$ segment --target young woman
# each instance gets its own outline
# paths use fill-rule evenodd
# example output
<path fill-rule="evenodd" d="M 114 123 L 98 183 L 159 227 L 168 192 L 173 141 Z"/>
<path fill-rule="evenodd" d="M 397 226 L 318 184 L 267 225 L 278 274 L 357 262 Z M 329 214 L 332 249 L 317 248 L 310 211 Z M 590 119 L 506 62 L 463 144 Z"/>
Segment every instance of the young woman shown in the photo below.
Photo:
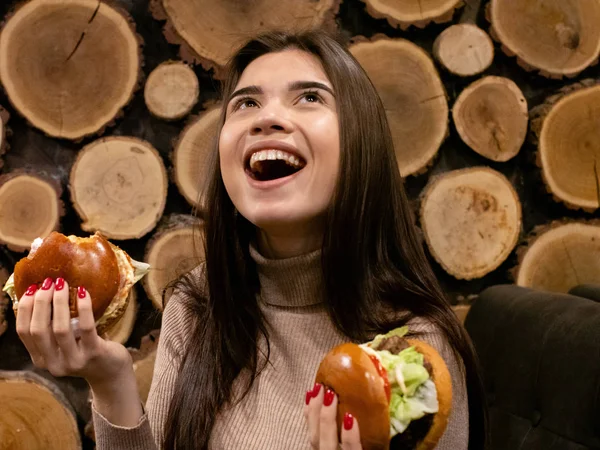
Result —
<path fill-rule="evenodd" d="M 145 412 L 139 400 L 129 355 L 122 346 L 99 338 L 95 332 L 89 297 L 83 288 L 79 302 L 81 338 L 76 341 L 70 329 L 66 289 L 54 286 L 23 297 L 19 307 L 17 329 L 35 364 L 56 374 L 86 377 L 93 393 L 93 411 L 98 449 L 335 449 L 339 446 L 334 418 L 337 400 L 312 384 L 320 360 L 333 346 L 346 341 L 364 342 L 377 334 L 408 323 L 412 331 L 438 349 L 447 363 L 453 379 L 453 407 L 448 426 L 437 448 L 444 450 L 484 449 L 485 410 L 474 351 L 466 332 L 457 321 L 433 275 L 417 234 L 398 168 L 382 102 L 359 63 L 333 38 L 318 31 L 299 34 L 270 33 L 252 40 L 234 56 L 224 88 L 222 113 L 209 189 L 205 233 L 206 262 L 182 279 L 165 307 L 153 381 Z M 341 434 L 342 449 L 360 449 L 360 424 L 350 419 Z"/>

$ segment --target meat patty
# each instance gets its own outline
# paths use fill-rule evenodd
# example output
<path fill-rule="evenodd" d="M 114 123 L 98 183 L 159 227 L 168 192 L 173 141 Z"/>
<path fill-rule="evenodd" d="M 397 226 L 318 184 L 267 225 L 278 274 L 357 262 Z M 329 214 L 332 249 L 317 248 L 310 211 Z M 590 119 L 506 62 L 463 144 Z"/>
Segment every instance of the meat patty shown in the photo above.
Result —
<path fill-rule="evenodd" d="M 377 348 L 374 348 L 374 350 L 381 351 L 386 350 L 393 354 L 398 354 L 404 350 L 410 347 L 410 345 L 406 339 L 402 337 L 398 336 L 392 336 L 382 340 Z M 426 360 L 424 362 L 424 366 L 427 371 L 433 380 L 433 372 L 431 364 Z"/>

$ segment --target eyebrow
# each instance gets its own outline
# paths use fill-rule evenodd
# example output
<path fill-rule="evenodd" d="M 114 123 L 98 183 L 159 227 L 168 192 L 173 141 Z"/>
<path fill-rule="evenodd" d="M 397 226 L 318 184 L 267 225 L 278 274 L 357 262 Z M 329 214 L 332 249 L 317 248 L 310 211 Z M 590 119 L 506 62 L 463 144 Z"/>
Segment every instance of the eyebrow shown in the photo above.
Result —
<path fill-rule="evenodd" d="M 288 89 L 291 91 L 295 91 L 313 88 L 321 89 L 329 93 L 335 97 L 333 91 L 330 87 L 323 83 L 315 81 L 297 81 L 289 84 Z M 263 94 L 263 91 L 261 87 L 255 85 L 251 85 L 237 90 L 228 98 L 228 104 L 233 98 L 244 95 L 256 95 Z"/>

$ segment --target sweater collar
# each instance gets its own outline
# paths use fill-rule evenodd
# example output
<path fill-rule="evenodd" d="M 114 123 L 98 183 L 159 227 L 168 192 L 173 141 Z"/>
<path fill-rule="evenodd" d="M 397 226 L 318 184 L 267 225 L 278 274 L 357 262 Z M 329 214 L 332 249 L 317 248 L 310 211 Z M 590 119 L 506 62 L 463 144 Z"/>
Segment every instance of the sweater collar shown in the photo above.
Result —
<path fill-rule="evenodd" d="M 323 289 L 321 263 L 321 249 L 306 254 L 284 259 L 269 259 L 260 254 L 255 245 L 250 244 L 250 255 L 256 264 L 261 288 L 261 298 L 264 303 L 271 305 L 287 307 L 304 307 L 323 303 Z"/>

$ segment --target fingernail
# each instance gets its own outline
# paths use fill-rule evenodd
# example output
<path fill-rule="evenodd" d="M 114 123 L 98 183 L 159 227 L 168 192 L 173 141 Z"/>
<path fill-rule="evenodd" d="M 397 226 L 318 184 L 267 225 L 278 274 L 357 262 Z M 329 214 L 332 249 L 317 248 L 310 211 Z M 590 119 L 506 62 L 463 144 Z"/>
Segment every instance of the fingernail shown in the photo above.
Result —
<path fill-rule="evenodd" d="M 332 390 L 328 389 L 325 391 L 324 400 L 324 406 L 330 406 L 333 402 L 335 394 Z"/>
<path fill-rule="evenodd" d="M 62 290 L 64 288 L 64 284 L 65 280 L 62 278 L 60 277 L 56 279 L 55 284 L 55 290 L 58 291 Z"/>
<path fill-rule="evenodd" d="M 83 286 L 79 286 L 78 289 L 78 297 L 81 299 L 85 298 L 86 294 L 86 290 L 85 289 Z"/>
<path fill-rule="evenodd" d="M 310 401 L 312 398 L 312 390 L 311 392 L 310 390 L 306 392 L 306 405 L 309 405 Z"/>
<path fill-rule="evenodd" d="M 33 285 L 29 286 L 25 294 L 30 296 L 35 294 L 36 290 L 37 292 L 37 287 L 34 283 Z"/>
<path fill-rule="evenodd" d="M 317 383 L 315 383 L 315 384 L 312 391 L 312 396 L 316 398 L 320 391 L 321 385 Z"/>
<path fill-rule="evenodd" d="M 351 413 L 345 413 L 343 422 L 344 428 L 347 431 L 351 430 L 353 426 L 354 418 Z"/>
<path fill-rule="evenodd" d="M 42 286 L 42 290 L 49 290 L 52 285 L 53 281 L 51 278 L 46 278 L 43 283 Z"/>

